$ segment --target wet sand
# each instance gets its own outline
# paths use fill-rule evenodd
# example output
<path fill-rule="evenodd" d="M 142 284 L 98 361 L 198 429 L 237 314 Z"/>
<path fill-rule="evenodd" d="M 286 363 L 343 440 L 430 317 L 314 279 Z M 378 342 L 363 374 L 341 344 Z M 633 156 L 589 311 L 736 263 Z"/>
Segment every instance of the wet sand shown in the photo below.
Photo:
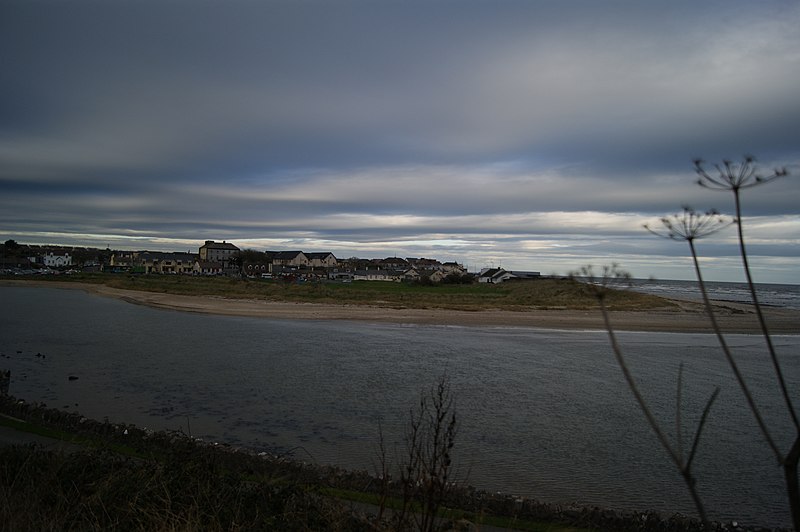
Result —
<path fill-rule="evenodd" d="M 215 296 L 190 296 L 117 289 L 95 284 L 66 282 L 1 280 L 0 286 L 26 285 L 85 290 L 90 293 L 156 308 L 196 313 L 276 319 L 307 320 L 343 320 L 385 323 L 463 326 L 520 327 L 577 330 L 604 330 L 602 315 L 599 310 L 539 310 L 517 311 L 497 310 L 463 311 L 443 309 L 417 309 L 374 306 L 282 302 L 248 299 L 238 299 Z M 678 301 L 678 309 L 610 312 L 612 325 L 616 330 L 674 332 L 711 332 L 709 319 L 698 302 Z M 737 303 L 717 302 L 717 320 L 725 332 L 760 333 L 758 320 L 751 306 Z M 764 311 L 771 334 L 800 334 L 800 311 L 765 307 Z"/>

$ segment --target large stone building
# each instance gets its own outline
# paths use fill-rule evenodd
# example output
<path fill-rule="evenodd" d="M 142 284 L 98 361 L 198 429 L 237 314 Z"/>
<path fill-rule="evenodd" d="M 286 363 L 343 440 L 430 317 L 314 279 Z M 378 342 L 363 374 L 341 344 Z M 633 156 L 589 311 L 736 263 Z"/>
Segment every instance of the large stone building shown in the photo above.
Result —
<path fill-rule="evenodd" d="M 238 247 L 230 243 L 224 241 L 221 243 L 211 240 L 207 240 L 204 245 L 199 248 L 199 258 L 201 262 L 208 263 L 220 263 L 224 272 L 228 272 L 235 269 L 231 263 L 231 258 L 241 250 Z"/>

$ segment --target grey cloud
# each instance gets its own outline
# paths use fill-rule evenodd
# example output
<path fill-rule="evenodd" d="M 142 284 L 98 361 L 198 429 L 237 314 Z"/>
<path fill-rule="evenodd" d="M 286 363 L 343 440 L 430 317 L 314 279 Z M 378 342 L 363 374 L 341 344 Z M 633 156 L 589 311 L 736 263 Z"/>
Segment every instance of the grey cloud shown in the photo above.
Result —
<path fill-rule="evenodd" d="M 728 210 L 730 197 L 701 190 L 693 184 L 692 157 L 715 160 L 755 153 L 767 167 L 788 164 L 797 175 L 800 80 L 800 7 L 791 2 L 673 2 L 664 7 L 641 2 L 372 2 L 214 2 L 177 0 L 169 2 L 5 2 L 0 9 L 0 89 L 0 231 L 96 233 L 151 237 L 164 245 L 196 236 L 289 239 L 379 247 L 383 241 L 463 240 L 462 254 L 492 247 L 508 259 L 522 238 L 558 238 L 581 258 L 589 251 L 610 255 L 615 245 L 633 254 L 648 252 L 617 216 L 636 218 L 673 213 L 683 204 Z M 792 177 L 746 192 L 746 215 L 796 217 L 800 182 Z M 760 253 L 791 254 L 797 238 L 795 227 L 774 226 L 783 244 L 758 243 Z"/>
<path fill-rule="evenodd" d="M 350 10 L 315 4 L 311 16 L 283 4 L 245 5 L 244 14 L 209 4 L 190 9 L 181 2 L 169 4 L 133 4 L 122 10 L 92 6 L 88 13 L 66 12 L 35 27 L 60 44 L 43 47 L 31 38 L 14 42 L 35 61 L 15 66 L 41 92 L 37 101 L 51 106 L 51 117 L 61 116 L 72 134 L 79 123 L 77 134 L 112 152 L 130 149 L 145 160 L 193 155 L 203 164 L 219 142 L 222 154 L 249 136 L 262 136 L 249 149 L 232 155 L 255 159 L 259 164 L 356 161 L 376 151 L 397 161 L 409 158 L 493 157 L 521 149 L 586 144 L 580 138 L 611 128 L 617 144 L 637 144 L 643 129 L 658 136 L 654 121 L 668 132 L 677 117 L 688 123 L 692 114 L 717 115 L 710 110 L 721 97 L 713 86 L 722 85 L 735 106 L 747 104 L 750 93 L 741 79 L 699 80 L 717 57 L 708 52 L 691 64 L 690 45 L 719 33 L 698 32 L 690 20 L 677 18 L 688 26 L 681 39 L 674 39 L 675 20 L 629 3 L 614 3 L 599 10 L 581 2 L 565 10 L 516 4 L 493 10 L 477 4 L 455 14 L 447 3 L 421 18 L 414 9 L 367 8 L 361 3 L 344 3 Z M 742 77 L 760 79 L 781 68 L 780 59 L 759 71 L 748 71 L 771 57 L 785 57 L 768 46 L 742 58 Z M 56 82 L 61 86 L 55 104 L 48 86 Z M 784 64 L 783 77 L 791 76 L 791 65 Z M 676 107 L 688 108 L 675 118 Z M 336 150 L 324 149 L 333 140 Z M 25 30 L 11 31 L 11 38 Z"/>

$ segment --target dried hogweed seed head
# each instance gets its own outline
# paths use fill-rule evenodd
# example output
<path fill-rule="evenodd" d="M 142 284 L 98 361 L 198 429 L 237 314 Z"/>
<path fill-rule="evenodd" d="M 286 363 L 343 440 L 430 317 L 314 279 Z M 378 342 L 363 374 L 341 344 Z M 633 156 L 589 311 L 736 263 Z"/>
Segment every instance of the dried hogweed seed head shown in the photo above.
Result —
<path fill-rule="evenodd" d="M 737 191 L 741 189 L 753 187 L 771 181 L 776 178 L 788 175 L 788 170 L 784 167 L 775 169 L 771 175 L 761 175 L 756 172 L 755 157 L 748 155 L 743 158 L 742 163 L 736 164 L 729 160 L 723 160 L 722 164 L 715 164 L 716 174 L 708 172 L 705 168 L 703 160 L 697 158 L 693 161 L 695 170 L 699 177 L 698 184 L 709 189 Z"/>
<path fill-rule="evenodd" d="M 686 205 L 681 213 L 676 214 L 661 218 L 660 221 L 663 227 L 657 230 L 645 224 L 645 229 L 658 236 L 678 241 L 692 241 L 715 233 L 723 229 L 735 221 L 713 209 L 707 211 L 703 213 L 699 213 Z"/>

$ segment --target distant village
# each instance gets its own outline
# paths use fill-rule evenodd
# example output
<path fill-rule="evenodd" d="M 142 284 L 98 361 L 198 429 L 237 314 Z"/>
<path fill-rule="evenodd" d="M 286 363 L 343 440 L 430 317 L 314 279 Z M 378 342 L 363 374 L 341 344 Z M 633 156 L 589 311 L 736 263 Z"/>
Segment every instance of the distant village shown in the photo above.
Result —
<path fill-rule="evenodd" d="M 298 281 L 313 281 L 326 280 L 346 282 L 361 281 L 415 282 L 434 283 L 498 283 L 514 279 L 528 279 L 540 277 L 539 272 L 519 271 L 507 271 L 501 268 L 485 268 L 476 274 L 469 273 L 464 266 L 456 262 L 441 262 L 435 259 L 390 257 L 381 259 L 365 259 L 357 258 L 339 259 L 329 252 L 271 251 L 243 250 L 231 243 L 208 240 L 199 246 L 198 252 L 123 251 L 92 248 L 19 244 L 13 240 L 8 240 L 0 246 L 0 271 L 3 275 L 68 274 L 79 272 L 106 272 L 139 274 L 225 276 Z"/>

